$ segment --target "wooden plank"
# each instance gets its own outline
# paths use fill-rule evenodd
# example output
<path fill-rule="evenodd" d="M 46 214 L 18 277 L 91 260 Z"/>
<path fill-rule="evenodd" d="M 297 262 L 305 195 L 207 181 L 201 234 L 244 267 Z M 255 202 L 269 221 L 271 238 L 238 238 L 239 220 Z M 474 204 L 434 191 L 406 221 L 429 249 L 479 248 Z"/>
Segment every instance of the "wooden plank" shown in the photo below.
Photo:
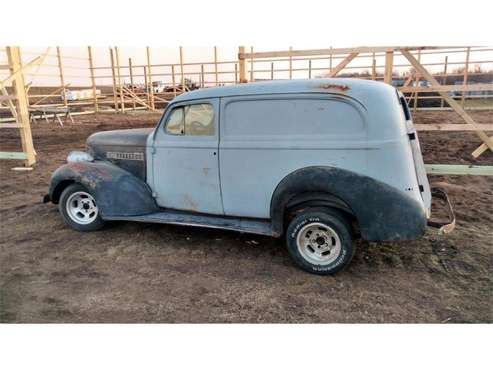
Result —
<path fill-rule="evenodd" d="M 335 76 L 349 64 L 358 54 L 359 53 L 351 53 L 345 58 L 334 68 L 329 72 L 328 77 L 333 77 Z"/>
<path fill-rule="evenodd" d="M 88 51 L 89 65 L 91 84 L 92 84 L 93 96 L 94 108 L 97 113 L 99 109 L 97 98 L 96 84 L 95 77 L 93 60 L 92 49 L 89 45 L 88 47 Z"/>
<path fill-rule="evenodd" d="M 202 89 L 205 85 L 205 79 L 204 66 L 205 65 L 201 64 L 201 72 L 200 77 L 201 75 L 201 80 L 200 87 L 202 87 Z"/>
<path fill-rule="evenodd" d="M 112 80 L 113 84 L 112 83 L 113 91 L 113 98 L 115 112 L 119 110 L 117 98 L 116 78 L 115 73 L 115 64 L 114 57 L 113 48 L 109 48 L 110 53 L 111 69 L 112 76 Z"/>
<path fill-rule="evenodd" d="M 429 81 L 432 86 L 440 86 L 437 80 L 414 58 L 409 51 L 405 50 L 401 50 L 401 53 L 408 59 L 411 64 L 425 79 Z M 453 98 L 450 97 L 447 93 L 439 91 L 439 93 L 450 106 L 454 111 L 456 111 L 467 124 L 476 125 L 476 123 Z M 489 137 L 482 131 L 479 130 L 474 132 L 482 139 L 489 149 L 493 151 L 493 140 Z"/>
<path fill-rule="evenodd" d="M 182 92 L 185 92 L 185 82 L 184 69 L 183 50 L 182 46 L 179 47 L 180 66 L 181 80 L 181 84 Z"/>
<path fill-rule="evenodd" d="M 8 94 L 0 95 L 0 101 L 8 101 L 15 100 L 17 97 L 14 95 L 10 95 L 7 93 Z"/>
<path fill-rule="evenodd" d="M 49 97 L 53 97 L 57 95 L 63 90 L 69 86 L 71 85 L 69 84 L 65 84 L 67 85 L 58 88 L 54 90 L 49 94 L 38 100 L 31 105 L 32 106 L 38 105 L 42 102 L 49 98 Z"/>
<path fill-rule="evenodd" d="M 493 124 L 477 124 L 473 125 L 467 124 L 413 124 L 417 131 L 476 131 L 480 130 L 481 131 L 493 131 Z"/>
<path fill-rule="evenodd" d="M 420 87 L 407 86 L 403 86 L 398 88 L 399 91 L 408 93 L 411 92 L 434 92 L 443 91 L 441 92 L 460 91 L 493 91 L 493 83 L 477 83 L 479 84 L 463 85 L 444 85 L 425 87 L 420 86 Z"/>
<path fill-rule="evenodd" d="M 249 81 L 247 81 L 246 72 L 246 66 L 244 54 L 245 54 L 245 47 L 240 45 L 239 50 L 238 56 L 239 72 L 239 83 L 245 83 Z"/>
<path fill-rule="evenodd" d="M 493 166 L 485 166 L 463 165 L 453 165 L 431 164 L 425 164 L 425 169 L 428 174 L 439 175 L 463 175 L 486 176 L 493 176 Z"/>
<path fill-rule="evenodd" d="M 58 65 L 60 82 L 60 86 L 62 89 L 62 91 L 64 86 L 65 86 L 63 69 L 61 52 L 60 49 L 61 48 L 57 46 L 56 49 Z M 67 106 L 67 98 L 65 92 L 63 92 L 63 97 L 64 105 Z"/>
<path fill-rule="evenodd" d="M 385 54 L 385 65 L 384 78 L 384 82 L 391 85 L 392 84 L 392 80 L 393 62 L 394 55 L 393 51 L 387 51 Z"/>
<path fill-rule="evenodd" d="M 19 131 L 20 131 L 21 140 L 23 152 L 25 153 L 25 165 L 28 167 L 32 166 L 36 161 L 31 129 L 30 124 L 30 120 L 28 108 L 29 105 L 28 98 L 25 87 L 25 83 L 23 73 L 15 73 L 24 70 L 22 66 L 22 60 L 19 47 L 7 47 L 7 53 L 9 61 L 9 65 L 11 66 L 11 73 L 16 76 L 12 82 L 13 89 L 17 97 L 16 106 L 18 124 L 22 126 Z"/>
<path fill-rule="evenodd" d="M 375 81 L 376 79 L 376 62 L 375 53 L 373 53 L 372 60 L 372 80 Z"/>
<path fill-rule="evenodd" d="M 253 56 L 250 59 L 250 82 L 254 82 L 254 60 Z M 253 55 L 253 46 L 252 46 L 250 50 L 251 50 L 251 54 Z"/>
<path fill-rule="evenodd" d="M 119 88 L 120 102 L 120 108 L 122 113 L 126 112 L 125 111 L 125 104 L 123 94 L 123 89 L 121 75 L 120 62 L 119 51 L 118 47 L 114 46 L 115 55 L 116 67 L 118 84 Z"/>
<path fill-rule="evenodd" d="M 448 60 L 448 56 L 445 56 L 444 64 L 444 68 L 443 75 L 442 85 L 446 85 L 447 81 L 447 76 Z M 441 108 L 445 107 L 444 106 L 444 100 L 442 97 L 441 102 Z"/>
<path fill-rule="evenodd" d="M 245 58 L 249 58 L 253 57 L 254 59 L 288 57 L 291 55 L 293 57 L 312 56 L 331 55 L 336 55 L 356 53 L 358 54 L 363 53 L 377 53 L 390 51 L 411 50 L 428 50 L 451 49 L 455 49 L 464 48 L 464 46 L 452 46 L 448 47 L 432 46 L 382 46 L 378 47 L 365 47 L 343 48 L 315 49 L 284 51 L 270 51 L 266 52 L 244 53 L 241 56 Z"/>
<path fill-rule="evenodd" d="M 0 129 L 9 128 L 21 128 L 22 126 L 17 123 L 0 123 Z"/>
<path fill-rule="evenodd" d="M 14 81 L 18 76 L 19 74 L 23 74 L 24 73 L 29 69 L 41 63 L 43 59 L 41 55 L 28 63 L 24 65 L 18 69 L 14 71 L 11 70 L 11 72 L 10 76 L 0 82 L 0 88 L 7 86 L 10 82 Z"/>
<path fill-rule="evenodd" d="M 20 160 L 26 160 L 27 158 L 27 157 L 26 153 L 22 152 L 0 152 L 0 159 Z"/>
<path fill-rule="evenodd" d="M 153 82 L 152 78 L 151 61 L 150 51 L 150 47 L 146 47 L 147 63 L 148 82 L 150 87 L 150 105 L 152 108 L 152 110 L 155 110 L 154 95 L 152 82 Z"/>
<path fill-rule="evenodd" d="M 218 76 L 218 66 L 217 62 L 218 62 L 217 52 L 217 48 L 218 47 L 214 46 L 214 60 L 215 78 L 215 86 L 217 86 L 219 85 Z"/>
<path fill-rule="evenodd" d="M 133 76 L 133 72 L 132 59 L 130 58 L 128 59 L 129 67 L 130 83 L 132 92 L 135 93 L 134 80 Z M 132 98 L 132 102 L 133 110 L 135 110 L 136 106 L 136 104 L 134 98 Z"/>
<path fill-rule="evenodd" d="M 292 64 L 293 60 L 292 59 L 292 53 L 291 53 L 293 49 L 292 48 L 290 45 L 289 50 L 289 78 L 291 81 L 292 77 L 293 68 Z"/>
<path fill-rule="evenodd" d="M 173 94 L 175 98 L 177 95 L 176 85 L 175 74 L 175 66 L 173 65 L 171 66 L 172 72 L 172 80 Z"/>
<path fill-rule="evenodd" d="M 152 106 L 148 105 L 145 101 L 138 97 L 137 95 L 127 88 L 122 86 L 122 92 L 124 92 L 131 96 L 134 99 L 139 103 L 144 106 L 151 110 L 155 110 Z"/>
<path fill-rule="evenodd" d="M 466 59 L 464 68 L 463 81 L 463 85 L 467 85 L 468 79 L 469 62 L 470 58 L 470 47 L 468 47 L 466 53 Z M 464 107 L 465 99 L 465 94 L 462 94 L 461 100 L 461 104 L 463 108 Z"/>

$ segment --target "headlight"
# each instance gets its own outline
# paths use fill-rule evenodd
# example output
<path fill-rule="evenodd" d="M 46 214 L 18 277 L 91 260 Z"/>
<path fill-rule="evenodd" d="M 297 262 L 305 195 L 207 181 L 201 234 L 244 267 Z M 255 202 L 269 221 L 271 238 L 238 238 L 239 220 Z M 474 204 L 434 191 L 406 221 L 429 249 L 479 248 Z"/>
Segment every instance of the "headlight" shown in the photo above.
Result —
<path fill-rule="evenodd" d="M 84 161 L 92 162 L 94 159 L 91 155 L 85 152 L 81 151 L 73 151 L 68 155 L 67 160 L 68 163 L 72 163 Z"/>

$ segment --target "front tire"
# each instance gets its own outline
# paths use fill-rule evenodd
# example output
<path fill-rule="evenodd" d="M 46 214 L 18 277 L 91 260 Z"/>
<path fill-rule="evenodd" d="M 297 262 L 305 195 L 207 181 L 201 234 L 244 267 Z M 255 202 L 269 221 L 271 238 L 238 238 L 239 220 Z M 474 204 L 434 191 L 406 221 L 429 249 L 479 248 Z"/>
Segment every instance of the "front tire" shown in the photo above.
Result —
<path fill-rule="evenodd" d="M 354 254 L 354 249 L 352 237 L 352 230 L 350 224 L 340 212 L 330 209 L 307 209 L 293 218 L 288 227 L 286 234 L 286 241 L 288 250 L 293 260 L 299 267 L 308 272 L 321 275 L 333 274 L 345 268 L 350 262 Z"/>
<path fill-rule="evenodd" d="M 62 192 L 59 203 L 59 210 L 66 224 L 79 231 L 94 231 L 102 228 L 104 224 L 104 220 L 101 218 L 100 211 L 92 194 L 81 184 L 71 184 Z"/>

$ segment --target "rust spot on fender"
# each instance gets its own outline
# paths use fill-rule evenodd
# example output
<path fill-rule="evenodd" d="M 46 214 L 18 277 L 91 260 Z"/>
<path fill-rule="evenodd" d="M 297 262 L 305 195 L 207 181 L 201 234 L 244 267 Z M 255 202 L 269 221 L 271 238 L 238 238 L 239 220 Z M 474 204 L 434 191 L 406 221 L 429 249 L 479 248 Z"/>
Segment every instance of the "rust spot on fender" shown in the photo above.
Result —
<path fill-rule="evenodd" d="M 345 91 L 350 90 L 350 87 L 346 85 L 332 84 L 326 83 L 324 83 L 319 85 L 319 87 L 323 89 L 332 89 L 341 91 Z"/>

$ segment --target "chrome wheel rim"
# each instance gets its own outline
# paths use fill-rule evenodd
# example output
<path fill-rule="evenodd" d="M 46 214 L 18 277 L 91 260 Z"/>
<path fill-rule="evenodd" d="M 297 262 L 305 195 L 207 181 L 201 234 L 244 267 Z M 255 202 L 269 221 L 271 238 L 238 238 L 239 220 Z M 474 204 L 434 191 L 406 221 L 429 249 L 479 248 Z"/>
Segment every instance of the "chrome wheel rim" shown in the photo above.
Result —
<path fill-rule="evenodd" d="M 66 209 L 67 213 L 71 219 L 75 222 L 79 224 L 90 224 L 97 218 L 98 214 L 98 208 L 94 199 L 91 194 L 82 191 L 78 191 L 70 195 L 66 203 Z"/>
<path fill-rule="evenodd" d="M 328 265 L 335 261 L 339 256 L 341 252 L 341 242 L 337 233 L 330 227 L 322 223 L 309 223 L 300 230 L 297 237 L 297 244 L 298 250 L 304 259 L 313 264 L 320 265 Z"/>

